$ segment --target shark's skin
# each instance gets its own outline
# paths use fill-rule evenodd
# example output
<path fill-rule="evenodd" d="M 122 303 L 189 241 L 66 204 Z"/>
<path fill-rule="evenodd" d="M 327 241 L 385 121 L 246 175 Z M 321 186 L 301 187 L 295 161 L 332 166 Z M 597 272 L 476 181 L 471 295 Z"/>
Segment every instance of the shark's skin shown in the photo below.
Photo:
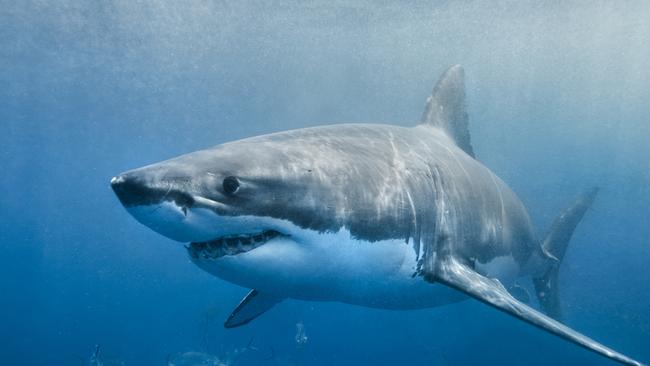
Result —
<path fill-rule="evenodd" d="M 113 188 L 128 211 L 143 224 L 172 239 L 193 244 L 188 247 L 193 262 L 206 271 L 235 284 L 255 290 L 235 310 L 258 307 L 236 325 L 246 323 L 283 298 L 319 301 L 337 301 L 370 307 L 404 309 L 432 307 L 452 303 L 472 296 L 522 319 L 621 362 L 638 366 L 637 362 L 603 347 L 607 351 L 596 349 L 599 344 L 526 307 L 512 307 L 510 301 L 520 304 L 504 290 L 520 278 L 542 278 L 558 260 L 533 236 L 533 227 L 526 209 L 514 192 L 498 177 L 473 157 L 467 126 L 462 85 L 462 69 L 453 66 L 443 77 L 429 100 L 422 125 L 410 128 L 375 124 L 345 124 L 293 130 L 231 142 L 124 173 L 112 179 Z"/>

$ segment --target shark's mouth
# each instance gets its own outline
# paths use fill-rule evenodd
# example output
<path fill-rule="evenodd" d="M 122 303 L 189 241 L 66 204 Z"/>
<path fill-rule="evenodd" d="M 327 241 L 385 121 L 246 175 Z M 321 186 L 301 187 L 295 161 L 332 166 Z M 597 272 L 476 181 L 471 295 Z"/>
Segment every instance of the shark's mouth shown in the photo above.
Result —
<path fill-rule="evenodd" d="M 207 260 L 220 258 L 226 256 L 231 256 L 248 252 L 265 244 L 271 240 L 281 236 L 287 236 L 274 230 L 268 230 L 259 233 L 251 234 L 243 234 L 231 235 L 204 242 L 192 242 L 187 248 L 190 255 L 193 259 L 207 259 Z"/>

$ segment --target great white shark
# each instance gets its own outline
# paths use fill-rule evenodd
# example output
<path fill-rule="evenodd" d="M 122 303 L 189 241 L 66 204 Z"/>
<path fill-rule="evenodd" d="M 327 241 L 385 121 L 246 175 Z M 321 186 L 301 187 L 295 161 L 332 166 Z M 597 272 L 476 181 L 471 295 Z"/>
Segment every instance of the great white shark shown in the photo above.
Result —
<path fill-rule="evenodd" d="M 225 327 L 242 326 L 286 298 L 314 301 L 336 301 L 375 308 L 410 309 L 434 307 L 473 298 L 542 329 L 623 364 L 638 365 L 642 364 L 597 342 L 562 324 L 557 273 L 574 230 L 595 198 L 596 189 L 583 193 L 557 217 L 545 237 L 537 240 L 528 212 L 516 194 L 498 177 L 476 159 L 471 143 L 465 102 L 464 71 L 458 64 L 445 71 L 428 99 L 421 123 L 412 128 L 375 124 L 343 124 L 293 130 L 234 141 L 123 173 L 111 179 L 111 186 L 123 205 L 139 222 L 167 237 L 186 244 L 190 259 L 202 269 L 229 282 L 252 289 L 227 319 Z M 526 304 L 526 291 L 519 285 L 523 280 L 532 283 L 541 312 Z"/>

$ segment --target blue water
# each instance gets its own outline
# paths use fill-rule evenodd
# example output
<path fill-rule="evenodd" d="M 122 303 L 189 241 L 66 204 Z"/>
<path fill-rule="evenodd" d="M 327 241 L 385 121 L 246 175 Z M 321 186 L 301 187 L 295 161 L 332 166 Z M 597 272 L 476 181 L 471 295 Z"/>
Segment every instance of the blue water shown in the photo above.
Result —
<path fill-rule="evenodd" d="M 268 4 L 264 2 L 171 1 L 53 2 L 27 1 L 0 2 L 0 361 L 4 365 L 75 365 L 88 358 L 98 343 L 106 359 L 121 360 L 126 365 L 165 365 L 168 355 L 191 350 L 224 355 L 246 346 L 250 339 L 259 351 L 245 351 L 232 365 L 612 365 L 609 361 L 473 301 L 437 309 L 402 312 L 375 310 L 341 304 L 286 301 L 247 326 L 227 331 L 220 325 L 247 290 L 209 276 L 190 263 L 183 247 L 136 223 L 118 203 L 107 182 L 121 171 L 239 138 L 276 131 L 339 122 L 383 122 L 409 126 L 417 122 L 435 80 L 451 63 L 465 66 L 472 138 L 477 157 L 513 187 L 528 207 L 540 233 L 575 195 L 591 186 L 602 187 L 597 202 L 577 230 L 562 270 L 562 293 L 568 325 L 646 363 L 650 360 L 650 120 L 650 4 L 645 1 L 534 1 L 392 2 L 350 1 Z M 309 340 L 304 346 L 295 342 L 296 323 L 302 322 Z"/>

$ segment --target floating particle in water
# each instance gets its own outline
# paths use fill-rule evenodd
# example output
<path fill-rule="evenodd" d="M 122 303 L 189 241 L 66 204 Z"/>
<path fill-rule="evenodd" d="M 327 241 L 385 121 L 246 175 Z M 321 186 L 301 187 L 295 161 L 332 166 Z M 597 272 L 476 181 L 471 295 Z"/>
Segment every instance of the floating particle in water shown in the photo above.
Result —
<path fill-rule="evenodd" d="M 301 347 L 307 344 L 308 340 L 308 336 L 307 336 L 304 324 L 302 321 L 301 321 L 296 324 L 296 334 L 294 338 L 298 346 Z"/>

